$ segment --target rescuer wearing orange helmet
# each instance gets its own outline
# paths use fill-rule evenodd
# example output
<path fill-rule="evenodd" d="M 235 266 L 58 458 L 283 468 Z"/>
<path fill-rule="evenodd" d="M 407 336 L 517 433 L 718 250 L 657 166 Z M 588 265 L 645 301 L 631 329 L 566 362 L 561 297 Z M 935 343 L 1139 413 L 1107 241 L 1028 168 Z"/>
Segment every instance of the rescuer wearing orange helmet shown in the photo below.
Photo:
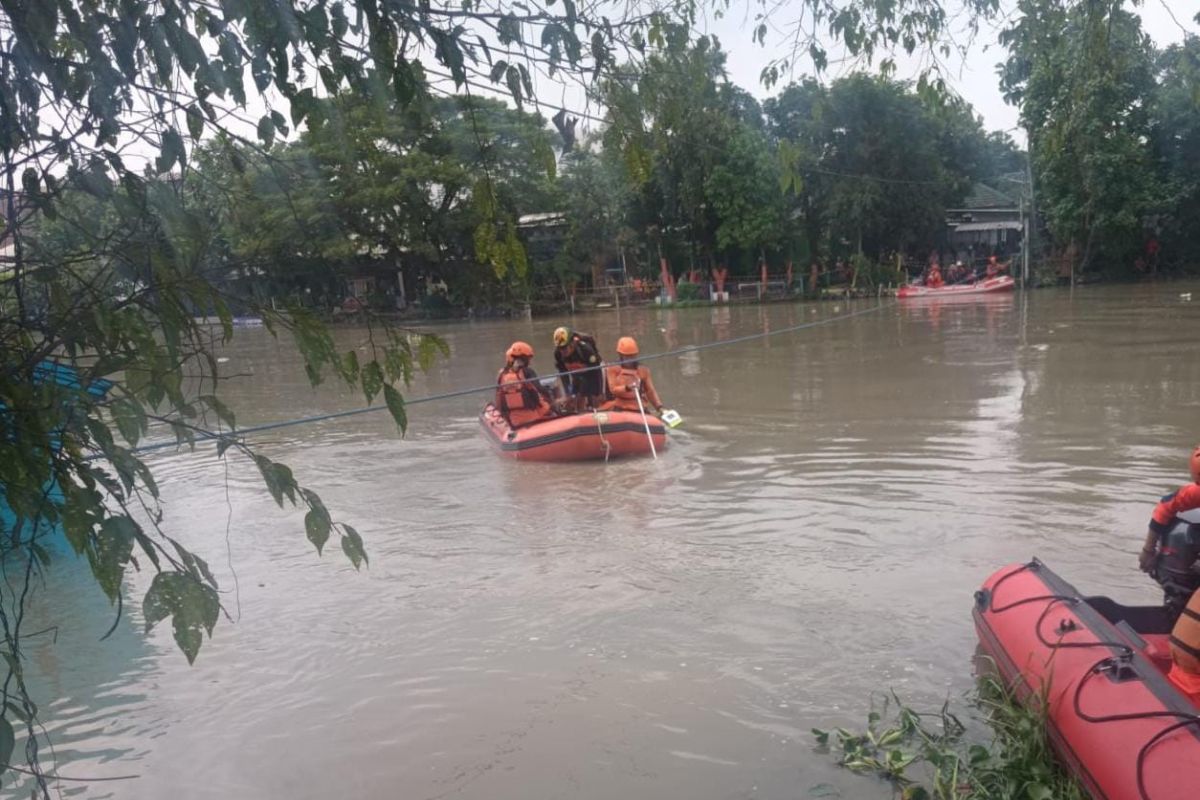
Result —
<path fill-rule="evenodd" d="M 529 363 L 534 354 L 531 345 L 522 341 L 515 341 L 506 352 L 506 366 L 498 373 L 495 400 L 495 405 L 513 428 L 525 426 L 554 416 L 553 397 L 548 389 L 541 384 Z"/>
<path fill-rule="evenodd" d="M 1164 606 L 1173 623 L 1169 640 L 1173 662 L 1168 678 L 1181 690 L 1200 703 L 1200 574 L 1197 570 L 1197 559 L 1200 554 L 1200 525 L 1178 525 L 1177 515 L 1200 507 L 1200 444 L 1191 453 L 1189 467 L 1193 482 L 1162 498 L 1153 511 L 1144 546 L 1139 556 L 1139 567 L 1154 577 L 1164 589 Z"/>
<path fill-rule="evenodd" d="M 604 409 L 631 411 L 640 411 L 636 394 L 640 392 L 643 407 L 649 407 L 661 414 L 664 407 L 653 385 L 649 369 L 639 365 L 637 360 L 639 353 L 637 342 L 631 337 L 626 336 L 619 339 L 616 350 L 622 362 L 607 367 L 607 385 L 610 398 L 604 405 Z"/>
<path fill-rule="evenodd" d="M 601 368 L 601 359 L 593 336 L 560 326 L 554 331 L 555 357 L 556 368 L 561 375 L 562 386 L 568 397 L 571 410 L 579 413 L 587 408 L 594 408 L 601 403 L 603 391 Z"/>

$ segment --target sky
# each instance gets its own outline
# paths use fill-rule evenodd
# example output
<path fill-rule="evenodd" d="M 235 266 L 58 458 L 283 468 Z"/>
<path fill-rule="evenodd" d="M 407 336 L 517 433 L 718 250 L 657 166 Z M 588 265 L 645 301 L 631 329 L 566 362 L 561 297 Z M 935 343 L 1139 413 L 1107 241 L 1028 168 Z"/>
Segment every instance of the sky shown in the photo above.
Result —
<path fill-rule="evenodd" d="M 1025 139 L 1018 127 L 1018 109 L 1006 104 L 1000 92 L 996 67 L 1005 57 L 1005 50 L 997 43 L 999 28 L 982 27 L 965 60 L 955 57 L 948 62 L 954 73 L 948 76 L 953 89 L 966 99 L 983 118 L 986 130 L 1008 130 L 1020 143 Z M 771 96 L 776 90 L 764 89 L 759 78 L 761 71 L 776 54 L 787 50 L 787 37 L 769 32 L 764 46 L 752 41 L 752 31 L 757 22 L 744 9 L 748 6 L 758 9 L 759 3 L 731 0 L 731 9 L 722 19 L 715 19 L 711 12 L 697 27 L 700 32 L 715 34 L 729 55 L 727 66 L 730 80 L 762 99 Z M 1192 18 L 1198 9 L 1195 0 L 1143 0 L 1141 7 L 1134 10 L 1141 15 L 1143 29 L 1160 48 L 1183 39 L 1182 24 L 1194 33 L 1200 33 L 1200 28 Z M 921 70 L 914 60 L 899 61 L 898 78 L 915 78 Z M 806 61 L 798 66 L 796 77 L 812 73 L 812 64 Z M 778 13 L 783 19 L 795 1 L 784 0 Z M 837 78 L 841 72 L 831 65 L 828 77 Z M 1007 10 L 1016 4 L 1007 0 L 1002 4 Z"/>
<path fill-rule="evenodd" d="M 753 16 L 765 3 L 773 8 L 773 20 L 781 26 L 795 18 L 795 9 L 808 0 L 699 0 L 701 15 L 693 33 L 715 35 L 728 55 L 726 66 L 729 79 L 761 100 L 776 94 L 791 78 L 798 79 L 815 74 L 808 58 L 794 65 L 793 72 L 771 88 L 764 87 L 760 79 L 762 69 L 779 56 L 790 52 L 790 39 L 781 31 L 769 31 L 762 44 L 754 41 L 753 32 L 759 22 Z M 1007 54 L 997 40 L 1002 25 L 981 26 L 976 38 L 969 45 L 965 59 L 958 55 L 944 60 L 945 76 L 952 89 L 972 104 L 987 130 L 1007 131 L 1020 146 L 1026 141 L 1020 126 L 1018 109 L 1003 102 L 996 68 Z M 1200 35 L 1200 26 L 1195 23 L 1196 0 L 1143 0 L 1132 9 L 1141 16 L 1143 29 L 1160 48 L 1184 39 L 1184 29 Z M 535 97 L 543 104 L 537 109 L 548 118 L 561 107 L 578 114 L 604 116 L 602 112 L 578 85 L 565 85 L 534 68 Z M 915 80 L 923 70 L 921 61 L 899 54 L 896 78 Z M 828 82 L 854 69 L 854 64 L 838 64 L 834 44 L 830 44 L 830 65 L 821 77 Z M 582 133 L 599 128 L 597 121 L 584 118 L 579 127 Z M 504 86 L 497 86 L 495 92 L 480 91 L 511 103 Z M 1002 17 L 1016 7 L 1016 0 L 1001 0 Z M 451 82 L 434 78 L 433 83 L 443 91 L 453 91 Z M 966 31 L 958 31 L 959 41 L 966 41 Z M 864 69 L 878 70 L 878 62 L 873 66 L 859 65 Z M 716 11 L 727 4 L 724 14 Z"/>

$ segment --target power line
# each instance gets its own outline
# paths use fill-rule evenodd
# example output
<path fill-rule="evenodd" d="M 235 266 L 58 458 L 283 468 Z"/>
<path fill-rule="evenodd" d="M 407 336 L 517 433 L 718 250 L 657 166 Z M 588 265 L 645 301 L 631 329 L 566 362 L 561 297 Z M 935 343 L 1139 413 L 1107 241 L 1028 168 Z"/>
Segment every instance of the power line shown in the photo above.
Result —
<path fill-rule="evenodd" d="M 892 303 L 881 303 L 872 307 L 775 330 L 683 347 L 633 359 L 612 362 L 571 372 L 559 372 L 524 381 L 528 383 L 556 379 L 568 375 L 594 371 L 635 361 L 644 362 L 721 347 L 734 345 L 817 327 L 878 312 Z M 387 405 L 373 405 L 358 409 L 315 415 L 236 429 L 225 433 L 215 433 L 204 431 L 195 431 L 200 439 L 206 441 L 217 441 L 241 438 L 251 434 L 331 420 L 351 417 L 388 410 Z M 496 383 L 449 391 L 405 401 L 405 407 L 495 391 Z M 179 446 L 179 441 L 162 441 L 133 448 L 131 452 L 149 452 Z"/>

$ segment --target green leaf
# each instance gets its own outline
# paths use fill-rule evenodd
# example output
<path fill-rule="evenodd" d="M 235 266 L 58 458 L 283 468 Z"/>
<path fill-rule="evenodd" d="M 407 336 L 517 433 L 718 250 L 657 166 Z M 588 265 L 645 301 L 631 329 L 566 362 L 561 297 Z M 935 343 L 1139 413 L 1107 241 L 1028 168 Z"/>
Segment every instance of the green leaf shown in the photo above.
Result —
<path fill-rule="evenodd" d="M 135 536 L 137 543 L 143 552 L 155 567 L 157 569 L 161 569 L 160 558 L 156 547 L 152 539 L 139 530 Z"/>
<path fill-rule="evenodd" d="M 199 142 L 203 134 L 204 128 L 204 117 L 194 104 L 186 109 L 186 123 L 188 128 L 189 134 L 194 142 Z"/>
<path fill-rule="evenodd" d="M 38 561 L 43 566 L 48 566 L 51 561 L 51 555 L 44 547 L 36 542 L 31 542 L 30 545 L 31 550 Z"/>
<path fill-rule="evenodd" d="M 260 119 L 257 126 L 257 135 L 264 145 L 269 147 L 273 142 L 275 134 L 275 124 L 270 114 L 265 114 Z"/>
<path fill-rule="evenodd" d="M 352 563 L 356 570 L 360 568 L 361 563 L 369 563 L 363 544 L 363 540 L 356 530 L 351 526 L 346 524 L 342 524 L 345 534 L 341 540 L 341 544 L 343 551 Z"/>
<path fill-rule="evenodd" d="M 7 772 L 7 766 L 11 763 L 12 755 L 15 745 L 15 732 L 11 723 L 6 717 L 0 717 L 0 765 L 0 769 Z"/>
<path fill-rule="evenodd" d="M 496 61 L 491 70 L 490 75 L 490 79 L 493 83 L 497 83 L 505 76 L 508 66 L 507 62 L 502 59 Z"/>
<path fill-rule="evenodd" d="M 378 394 L 384 383 L 382 368 L 378 361 L 371 361 L 361 370 L 361 385 L 367 403 L 371 403 Z"/>
<path fill-rule="evenodd" d="M 26 723 L 35 718 L 37 713 L 36 705 L 27 699 L 25 702 L 32 706 L 32 713 L 26 709 L 25 704 L 18 704 L 11 700 L 4 702 L 4 706 L 11 715 L 16 719 Z"/>
<path fill-rule="evenodd" d="M 131 446 L 136 446 L 147 425 L 147 419 L 140 403 L 133 399 L 123 398 L 114 402 L 112 406 L 113 417 L 122 436 Z"/>
<path fill-rule="evenodd" d="M 287 122 L 285 117 L 279 112 L 275 110 L 271 110 L 270 116 L 276 130 L 280 131 L 285 137 L 288 132 Z"/>
<path fill-rule="evenodd" d="M 174 639 L 190 664 L 194 662 L 202 643 L 205 631 L 210 637 L 220 612 L 220 603 L 215 589 L 202 583 L 189 574 L 175 571 L 157 573 L 144 598 L 143 611 L 147 633 L 159 622 L 168 617 L 172 619 Z"/>
<path fill-rule="evenodd" d="M 329 537 L 331 528 L 331 521 L 324 509 L 314 507 L 305 515 L 305 525 L 307 538 L 316 546 L 317 550 L 320 554 Z"/>
<path fill-rule="evenodd" d="M 38 170 L 33 167 L 26 167 L 22 174 L 21 179 L 22 187 L 27 194 L 37 197 L 40 193 L 40 180 Z"/>
<path fill-rule="evenodd" d="M 231 429 L 236 429 L 236 420 L 234 414 L 218 396 L 214 395 L 203 395 L 198 398 L 216 413 L 217 417 Z"/>
<path fill-rule="evenodd" d="M 182 167 L 185 161 L 185 147 L 182 137 L 174 127 L 170 127 L 163 131 L 159 155 L 156 161 L 156 169 L 159 174 L 166 173 L 177 163 Z"/>
<path fill-rule="evenodd" d="M 110 602 L 115 602 L 120 591 L 125 567 L 130 558 L 136 536 L 140 531 L 140 527 L 128 516 L 114 516 L 103 519 L 96 534 L 90 542 L 87 554 L 94 575 Z"/>
<path fill-rule="evenodd" d="M 505 76 L 507 85 L 511 95 L 519 109 L 523 108 L 523 103 L 521 79 L 519 70 L 515 67 L 509 66 L 506 70 Z"/>
<path fill-rule="evenodd" d="M 407 417 L 405 404 L 402 395 L 390 384 L 385 383 L 383 386 L 383 392 L 386 404 L 389 411 L 400 430 L 402 434 L 406 433 L 407 425 Z"/>
<path fill-rule="evenodd" d="M 534 94 L 531 78 L 529 73 L 524 64 L 518 62 L 518 67 L 522 83 L 526 96 L 532 98 Z"/>

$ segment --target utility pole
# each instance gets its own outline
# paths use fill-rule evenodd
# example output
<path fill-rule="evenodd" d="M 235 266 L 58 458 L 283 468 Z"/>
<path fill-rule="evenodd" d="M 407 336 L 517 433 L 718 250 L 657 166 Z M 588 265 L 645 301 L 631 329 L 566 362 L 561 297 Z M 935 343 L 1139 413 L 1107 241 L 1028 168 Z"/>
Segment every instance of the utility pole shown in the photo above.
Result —
<path fill-rule="evenodd" d="M 1024 281 L 1027 286 L 1030 267 L 1030 260 L 1034 250 L 1032 241 L 1037 225 L 1034 178 L 1032 169 L 1033 147 L 1033 134 L 1032 127 L 1026 129 L 1027 137 L 1027 156 L 1026 161 L 1029 192 L 1029 204 L 1028 215 L 1025 220 L 1025 251 L 1026 255 L 1023 273 Z"/>

